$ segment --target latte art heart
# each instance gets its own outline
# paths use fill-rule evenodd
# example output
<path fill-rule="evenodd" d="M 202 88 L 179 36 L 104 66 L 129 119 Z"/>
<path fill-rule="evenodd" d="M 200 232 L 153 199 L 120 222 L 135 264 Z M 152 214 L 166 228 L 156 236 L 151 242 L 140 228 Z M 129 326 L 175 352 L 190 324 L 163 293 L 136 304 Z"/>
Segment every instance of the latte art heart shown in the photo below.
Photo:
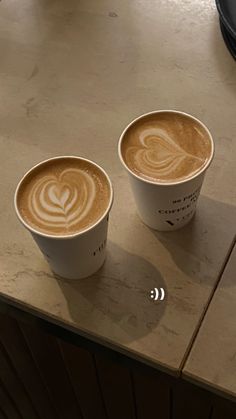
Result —
<path fill-rule="evenodd" d="M 157 128 L 145 129 L 140 136 L 140 142 L 143 147 L 137 146 L 130 147 L 127 151 L 127 159 L 133 159 L 134 166 L 140 171 L 148 176 L 157 177 L 171 177 L 182 163 L 187 163 L 186 160 L 191 160 L 190 165 L 194 160 L 197 166 L 205 161 L 196 156 L 189 154 L 176 143 L 173 140 L 165 131 Z"/>
<path fill-rule="evenodd" d="M 90 209 L 93 203 L 95 195 L 95 185 L 91 176 L 84 172 L 78 169 L 67 169 L 62 172 L 58 178 L 54 176 L 47 176 L 34 183 L 28 198 L 29 200 L 28 205 L 36 221 L 42 224 L 46 227 L 51 226 L 63 227 L 68 229 L 85 217 Z M 68 177 L 70 181 L 66 181 Z"/>
<path fill-rule="evenodd" d="M 122 145 L 122 152 L 125 162 L 132 171 L 142 177 L 153 181 L 170 182 L 186 178 L 195 174 L 204 166 L 210 153 L 210 143 L 208 138 L 203 132 L 203 128 L 184 116 L 176 114 L 172 115 L 164 112 L 150 117 L 150 122 L 147 117 L 143 120 L 141 119 L 127 130 Z"/>
<path fill-rule="evenodd" d="M 110 201 L 111 191 L 109 182 L 106 176 L 100 168 L 91 162 L 81 158 L 73 157 L 61 157 L 43 162 L 34 168 L 26 176 L 21 185 L 18 195 L 18 205 L 21 216 L 27 223 L 36 230 L 51 235 L 74 235 L 88 228 L 97 222 L 106 211 Z"/>

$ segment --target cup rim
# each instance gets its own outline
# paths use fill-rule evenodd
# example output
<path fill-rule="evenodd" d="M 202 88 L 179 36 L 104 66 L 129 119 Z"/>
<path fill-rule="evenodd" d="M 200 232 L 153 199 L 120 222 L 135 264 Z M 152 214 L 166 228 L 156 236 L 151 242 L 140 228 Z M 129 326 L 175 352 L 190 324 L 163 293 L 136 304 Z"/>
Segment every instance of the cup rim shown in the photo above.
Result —
<path fill-rule="evenodd" d="M 25 226 L 26 229 L 35 234 L 42 237 L 60 240 L 63 240 L 75 238 L 81 236 L 85 234 L 96 227 L 109 213 L 113 204 L 114 196 L 113 186 L 109 177 L 105 170 L 99 165 L 93 161 L 89 159 L 83 157 L 72 155 L 61 155 L 57 156 L 43 160 L 38 163 L 30 168 L 23 176 L 18 183 L 15 190 L 14 197 L 14 206 L 16 214 L 21 223 Z M 108 205 L 105 211 L 99 219 L 94 223 L 87 228 L 86 228 L 81 231 L 72 234 L 66 235 L 57 235 L 53 234 L 45 233 L 29 225 L 24 219 L 20 213 L 17 202 L 18 193 L 21 186 L 26 177 L 34 170 L 41 165 L 53 160 L 58 160 L 65 158 L 69 158 L 82 160 L 97 167 L 105 176 L 108 182 L 110 190 L 110 197 Z"/>
<path fill-rule="evenodd" d="M 211 163 L 214 156 L 215 151 L 215 147 L 213 139 L 211 133 L 207 127 L 204 123 L 194 116 L 190 114 L 183 111 L 175 110 L 171 109 L 156 110 L 145 113 L 139 116 L 134 119 L 125 127 L 120 136 L 118 142 L 118 152 L 119 158 L 122 164 L 128 172 L 130 174 L 135 178 L 148 184 L 156 185 L 164 187 L 178 185 L 186 183 L 196 178 L 201 174 L 207 170 Z M 186 179 L 169 182 L 162 182 L 149 180 L 142 177 L 132 171 L 128 166 L 124 160 L 121 149 L 122 142 L 125 135 L 128 129 L 138 121 L 147 116 L 161 113 L 165 113 L 164 112 L 184 115 L 200 124 L 206 132 L 210 140 L 211 146 L 211 153 L 209 158 L 207 162 L 198 172 L 191 176 Z"/>

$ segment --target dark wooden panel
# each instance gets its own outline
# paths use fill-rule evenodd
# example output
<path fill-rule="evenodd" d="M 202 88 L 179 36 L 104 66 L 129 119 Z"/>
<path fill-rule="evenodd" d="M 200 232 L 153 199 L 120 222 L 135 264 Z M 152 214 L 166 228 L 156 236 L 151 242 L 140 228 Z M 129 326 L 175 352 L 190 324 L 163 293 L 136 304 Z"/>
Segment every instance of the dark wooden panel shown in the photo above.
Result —
<path fill-rule="evenodd" d="M 173 387 L 173 397 L 172 412 L 171 419 L 210 419 L 212 411 L 212 399 L 210 394 L 203 390 L 190 384 L 186 383 L 179 379 Z M 221 419 L 226 419 L 225 417 Z"/>
<path fill-rule="evenodd" d="M 25 394 L 26 394 L 28 403 L 26 403 L 26 396 L 23 400 L 25 401 L 22 416 L 32 419 L 56 419 L 55 412 L 50 402 L 48 393 L 42 381 L 39 373 L 19 326 L 15 320 L 7 316 L 0 315 L 0 326 L 1 334 L 0 339 L 5 349 L 6 354 L 9 358 L 10 362 L 14 369 L 16 374 L 21 382 Z M 16 403 L 22 406 L 22 401 L 19 394 Z"/>
<path fill-rule="evenodd" d="M 22 417 L 25 418 L 31 417 L 32 411 L 31 401 L 30 401 L 26 392 L 24 386 L 19 378 L 15 368 L 12 364 L 7 352 L 0 342 L 0 376 L 4 386 L 13 399 Z"/>
<path fill-rule="evenodd" d="M 137 411 L 137 419 L 145 419 L 149 418 L 158 419 L 170 419 L 170 390 L 172 381 L 171 378 L 165 377 L 162 373 L 156 372 L 151 373 L 147 374 L 147 373 L 141 370 L 134 370 L 132 371 Z"/>
<path fill-rule="evenodd" d="M 67 372 L 60 351 L 56 338 L 40 331 L 36 328 L 25 324 L 21 324 L 21 328 L 38 368 L 45 385 L 47 388 L 52 402 L 57 413 L 58 418 L 63 419 L 83 419 L 80 408 L 78 404 Z"/>
<path fill-rule="evenodd" d="M 236 401 L 235 403 L 222 399 L 218 397 L 216 401 L 213 402 L 213 408 L 212 417 L 209 419 L 235 419 L 236 417 Z"/>
<path fill-rule="evenodd" d="M 85 350 L 60 340 L 59 343 L 68 372 L 78 401 L 83 415 L 83 419 L 106 419 L 107 417 L 104 404 L 100 390 L 92 354 Z"/>
<path fill-rule="evenodd" d="M 150 368 L 143 368 L 135 364 L 112 360 L 104 355 L 98 355 L 56 338 L 43 332 L 35 325 L 20 324 L 7 316 L 0 314 L 0 419 L 134 419 L 236 419 L 236 404 L 216 396 L 212 393 L 179 379 L 172 378 L 166 374 L 160 373 Z"/>
<path fill-rule="evenodd" d="M 8 419 L 8 418 L 4 412 L 1 408 L 0 406 L 0 419 Z"/>
<path fill-rule="evenodd" d="M 19 414 L 19 413 L 10 396 L 7 391 L 6 391 L 2 382 L 0 382 L 0 404 L 3 417 L 4 417 L 4 415 L 9 419 L 22 419 L 22 418 Z"/>
<path fill-rule="evenodd" d="M 100 384 L 107 413 L 109 419 L 136 419 L 136 409 L 130 373 L 129 369 L 119 364 L 114 363 L 107 359 L 101 356 L 96 356 L 95 361 L 97 369 L 98 379 Z"/>

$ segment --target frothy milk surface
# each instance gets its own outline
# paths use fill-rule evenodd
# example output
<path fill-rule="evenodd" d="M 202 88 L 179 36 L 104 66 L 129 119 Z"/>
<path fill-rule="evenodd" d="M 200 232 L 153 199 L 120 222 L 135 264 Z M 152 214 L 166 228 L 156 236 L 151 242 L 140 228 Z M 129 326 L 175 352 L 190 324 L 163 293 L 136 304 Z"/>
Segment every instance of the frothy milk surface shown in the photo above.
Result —
<path fill-rule="evenodd" d="M 23 180 L 18 191 L 17 198 L 17 205 L 20 213 L 25 222 L 38 231 L 48 234 L 57 235 L 71 235 L 84 230 L 94 224 L 104 213 L 108 207 L 111 193 L 109 184 L 107 179 L 103 172 L 96 166 L 91 163 L 84 160 L 71 157 L 65 157 L 51 160 L 43 163 L 31 171 Z"/>
<path fill-rule="evenodd" d="M 184 180 L 191 177 L 202 169 L 206 164 L 211 156 L 212 148 L 211 142 L 208 134 L 202 125 L 187 115 L 173 112 L 162 112 L 154 114 L 146 115 L 129 127 L 124 136 L 121 147 L 122 156 L 126 164 L 132 172 L 145 179 L 158 182 L 174 182 Z"/>

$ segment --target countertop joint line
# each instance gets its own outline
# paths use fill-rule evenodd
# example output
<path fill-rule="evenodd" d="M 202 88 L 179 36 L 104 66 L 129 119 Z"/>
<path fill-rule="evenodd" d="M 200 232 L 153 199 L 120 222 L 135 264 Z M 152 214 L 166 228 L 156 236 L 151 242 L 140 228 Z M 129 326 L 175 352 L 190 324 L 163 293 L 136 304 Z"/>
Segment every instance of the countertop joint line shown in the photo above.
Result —
<path fill-rule="evenodd" d="M 236 244 L 236 234 L 233 239 L 230 247 L 224 262 L 221 269 L 214 287 L 212 292 L 206 305 L 205 309 L 204 309 L 198 324 L 194 332 L 188 348 L 187 347 L 186 353 L 181 364 L 180 365 L 180 376 L 182 379 L 183 373 L 183 371 L 188 360 L 190 354 L 195 342 L 206 315 L 208 311 L 210 305 L 218 288 L 219 284 L 224 273 L 226 267 Z"/>

